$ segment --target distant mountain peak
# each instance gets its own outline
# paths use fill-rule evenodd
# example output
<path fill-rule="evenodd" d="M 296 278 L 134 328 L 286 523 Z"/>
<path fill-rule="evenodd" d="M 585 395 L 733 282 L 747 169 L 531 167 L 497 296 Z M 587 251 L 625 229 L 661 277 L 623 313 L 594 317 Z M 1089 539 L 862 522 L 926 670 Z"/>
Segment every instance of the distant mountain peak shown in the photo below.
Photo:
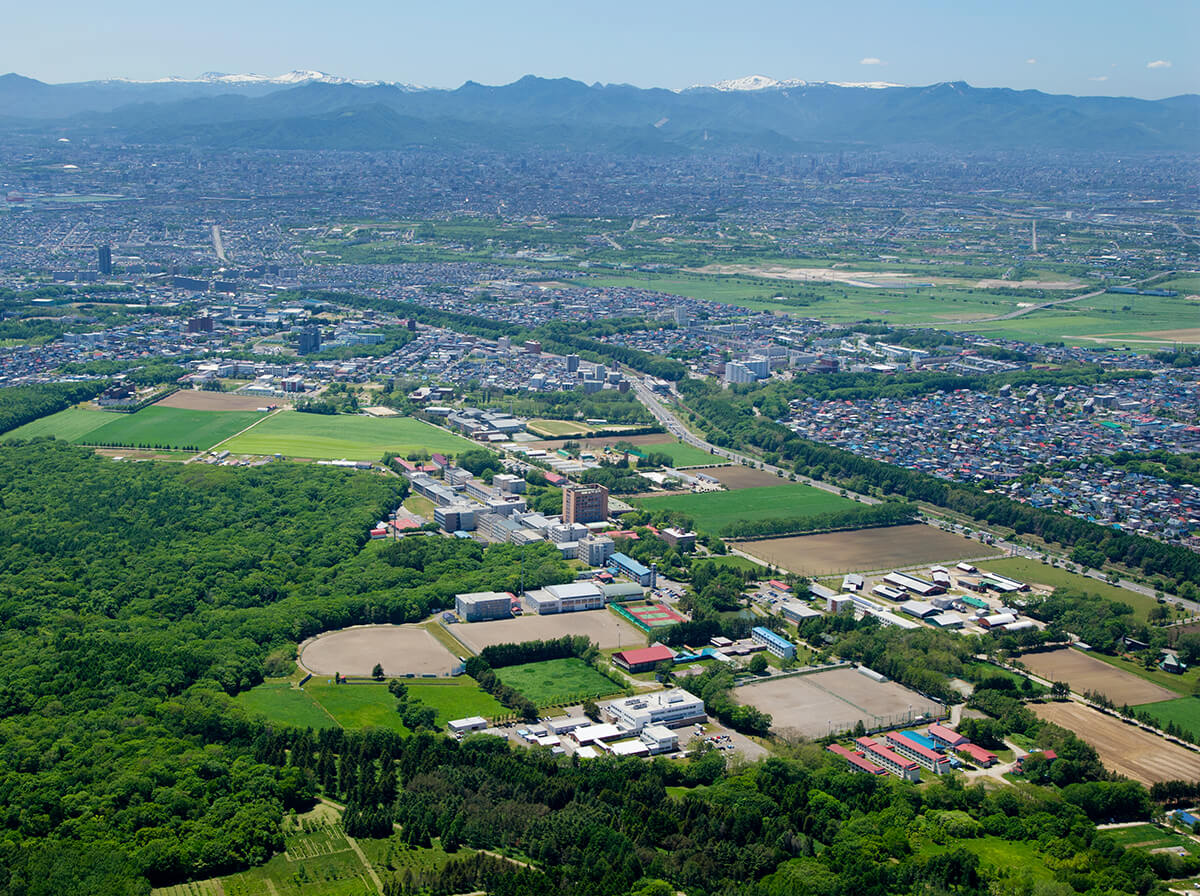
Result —
<path fill-rule="evenodd" d="M 239 86 L 264 85 L 287 86 L 317 83 L 335 85 L 374 86 L 388 85 L 410 90 L 423 89 L 416 86 L 378 80 L 357 80 L 329 74 L 318 70 L 294 70 L 280 75 L 271 76 L 254 73 L 229 73 L 210 71 L 193 78 L 176 76 L 145 80 L 122 78 L 115 78 L 93 83 L 164 84 L 205 84 Z"/>
<path fill-rule="evenodd" d="M 721 81 L 710 85 L 695 85 L 688 90 L 710 89 L 725 92 L 746 92 L 807 87 L 812 86 L 830 86 L 850 88 L 880 89 L 904 86 L 895 83 L 879 81 L 855 82 L 808 81 L 800 79 L 777 80 L 763 75 L 751 75 L 745 77 Z"/>

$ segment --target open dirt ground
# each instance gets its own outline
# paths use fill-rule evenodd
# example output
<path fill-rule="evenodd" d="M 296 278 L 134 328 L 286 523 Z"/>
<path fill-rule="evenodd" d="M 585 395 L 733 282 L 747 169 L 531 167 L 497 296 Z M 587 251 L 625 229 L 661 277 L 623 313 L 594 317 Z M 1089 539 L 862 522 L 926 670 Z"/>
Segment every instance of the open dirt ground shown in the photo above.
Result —
<path fill-rule="evenodd" d="M 948 563 L 963 559 L 997 556 L 999 552 L 979 542 L 930 526 L 915 524 L 852 531 L 741 542 L 735 546 L 749 555 L 797 574 L 819 576 L 856 571 L 873 571 L 935 562 Z"/>
<path fill-rule="evenodd" d="M 1077 703 L 1040 703 L 1031 706 L 1038 716 L 1073 731 L 1096 749 L 1105 767 L 1147 785 L 1168 780 L 1200 780 L 1200 754 L 1169 742 L 1156 735 Z"/>
<path fill-rule="evenodd" d="M 662 444 L 667 437 L 661 433 L 656 434 L 624 435 L 615 434 L 588 438 L 565 437 L 561 439 L 526 442 L 522 447 L 533 447 L 553 451 L 561 448 L 563 441 L 571 441 L 578 442 L 582 448 L 590 450 L 598 449 L 613 445 L 617 442 L 627 442 L 635 446 Z"/>
<path fill-rule="evenodd" d="M 779 678 L 734 689 L 733 696 L 737 702 L 753 706 L 773 716 L 773 729 L 782 734 L 794 734 L 814 738 L 851 730 L 860 719 L 868 729 L 886 725 L 901 724 L 923 714 L 933 717 L 944 711 L 940 705 L 892 681 L 878 682 L 852 668 L 841 668 L 807 675 Z"/>
<path fill-rule="evenodd" d="M 186 390 L 180 390 L 157 402 L 157 406 L 169 407 L 193 410 L 216 411 L 247 411 L 270 405 L 291 404 L 278 398 L 242 395 L 227 393 Z"/>
<path fill-rule="evenodd" d="M 775 475 L 740 465 L 731 464 L 717 467 L 703 468 L 698 468 L 687 471 L 692 474 L 702 473 L 718 480 L 729 490 L 779 485 L 788 482 Z"/>
<path fill-rule="evenodd" d="M 645 646 L 646 638 L 640 631 L 608 610 L 596 610 L 543 616 L 529 615 L 509 619 L 457 624 L 446 628 L 451 634 L 477 653 L 485 647 L 503 643 L 517 643 L 530 640 L 559 638 L 564 635 L 585 635 L 598 644 L 601 649 L 620 647 L 627 648 Z"/>
<path fill-rule="evenodd" d="M 415 625 L 374 625 L 360 626 L 322 634 L 300 645 L 300 665 L 315 674 L 368 676 L 376 663 L 382 664 L 385 676 L 436 674 L 446 677 L 460 662 L 427 631 Z"/>
<path fill-rule="evenodd" d="M 1064 648 L 1057 650 L 1021 655 L 1022 664 L 1035 674 L 1051 681 L 1067 681 L 1076 693 L 1091 691 L 1103 694 L 1118 706 L 1127 705 L 1131 706 L 1173 699 L 1180 695 L 1158 685 L 1117 668 L 1077 650 Z"/>

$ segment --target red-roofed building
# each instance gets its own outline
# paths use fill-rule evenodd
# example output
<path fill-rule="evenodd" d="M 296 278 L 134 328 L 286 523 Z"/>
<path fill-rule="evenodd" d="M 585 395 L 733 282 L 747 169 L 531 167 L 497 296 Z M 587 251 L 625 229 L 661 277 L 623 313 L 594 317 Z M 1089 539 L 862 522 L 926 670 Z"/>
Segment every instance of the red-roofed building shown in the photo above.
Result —
<path fill-rule="evenodd" d="M 998 757 L 989 751 L 977 745 L 968 742 L 957 747 L 957 751 L 974 763 L 984 768 L 989 768 L 998 762 Z"/>
<path fill-rule="evenodd" d="M 961 745 L 969 743 L 968 739 L 950 728 L 939 724 L 931 724 L 928 730 L 929 737 L 941 746 L 958 749 Z"/>
<path fill-rule="evenodd" d="M 950 771 L 949 758 L 904 736 L 889 733 L 885 736 L 888 743 L 897 753 L 918 763 L 936 774 L 941 775 Z"/>
<path fill-rule="evenodd" d="M 790 586 L 778 580 L 770 580 L 767 584 L 776 590 L 788 593 L 792 590 Z"/>
<path fill-rule="evenodd" d="M 920 766 L 915 762 L 900 755 L 869 737 L 860 737 L 855 740 L 856 744 L 863 748 L 867 758 L 878 763 L 888 771 L 907 781 L 914 782 L 920 782 Z"/>
<path fill-rule="evenodd" d="M 846 759 L 853 770 L 872 775 L 887 775 L 887 770 L 860 755 L 837 743 L 827 746 L 828 750 Z"/>
<path fill-rule="evenodd" d="M 615 664 L 632 673 L 652 670 L 661 662 L 674 659 L 676 652 L 664 644 L 656 644 L 649 647 L 623 651 L 613 654 L 612 659 Z"/>
<path fill-rule="evenodd" d="M 568 481 L 566 477 L 557 473 L 547 471 L 544 474 L 545 478 L 550 485 L 559 486 Z"/>

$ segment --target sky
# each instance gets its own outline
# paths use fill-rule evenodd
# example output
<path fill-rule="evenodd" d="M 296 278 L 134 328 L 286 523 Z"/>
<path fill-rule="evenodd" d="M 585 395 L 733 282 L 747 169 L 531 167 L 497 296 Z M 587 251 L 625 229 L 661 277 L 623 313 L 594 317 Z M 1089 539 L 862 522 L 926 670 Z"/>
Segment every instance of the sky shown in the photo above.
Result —
<path fill-rule="evenodd" d="M 1200 91 L 1200 0 L 1010 0 L 986 4 L 980 0 L 825 0 L 636 0 L 578 3 L 571 0 L 446 0 L 436 3 L 401 0 L 288 0 L 205 0 L 199 3 L 164 0 L 57 0 L 52 4 L 12 4 L 0 30 L 0 68 L 53 83 L 119 77 L 145 80 L 213 71 L 275 75 L 296 69 L 314 69 L 345 77 L 455 88 L 467 80 L 503 85 L 528 74 L 651 87 L 680 88 L 757 74 L 774 78 L 921 85 L 951 80 L 1056 93 L 1157 98 Z"/>

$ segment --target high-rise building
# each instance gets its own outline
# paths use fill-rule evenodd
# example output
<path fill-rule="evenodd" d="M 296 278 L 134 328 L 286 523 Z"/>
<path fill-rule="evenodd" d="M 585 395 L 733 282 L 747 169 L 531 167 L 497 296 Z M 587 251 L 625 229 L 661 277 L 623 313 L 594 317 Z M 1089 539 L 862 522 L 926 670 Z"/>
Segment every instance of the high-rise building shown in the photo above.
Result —
<path fill-rule="evenodd" d="M 303 355 L 310 354 L 320 351 L 321 345 L 321 335 L 319 327 L 315 326 L 309 326 L 299 330 L 298 337 L 298 354 Z"/>
<path fill-rule="evenodd" d="M 563 522 L 568 524 L 579 523 L 602 522 L 608 518 L 608 489 L 602 485 L 567 483 L 563 489 Z"/>
<path fill-rule="evenodd" d="M 107 244 L 98 246 L 98 266 L 99 272 L 103 275 L 110 275 L 112 272 L 112 262 L 111 247 Z"/>
<path fill-rule="evenodd" d="M 578 355 L 572 354 L 567 354 L 565 358 L 567 370 L 568 373 L 574 373 L 578 371 L 580 359 Z"/>
<path fill-rule="evenodd" d="M 209 333 L 213 332 L 213 319 L 211 316 L 204 315 L 188 319 L 187 326 L 187 333 Z"/>

